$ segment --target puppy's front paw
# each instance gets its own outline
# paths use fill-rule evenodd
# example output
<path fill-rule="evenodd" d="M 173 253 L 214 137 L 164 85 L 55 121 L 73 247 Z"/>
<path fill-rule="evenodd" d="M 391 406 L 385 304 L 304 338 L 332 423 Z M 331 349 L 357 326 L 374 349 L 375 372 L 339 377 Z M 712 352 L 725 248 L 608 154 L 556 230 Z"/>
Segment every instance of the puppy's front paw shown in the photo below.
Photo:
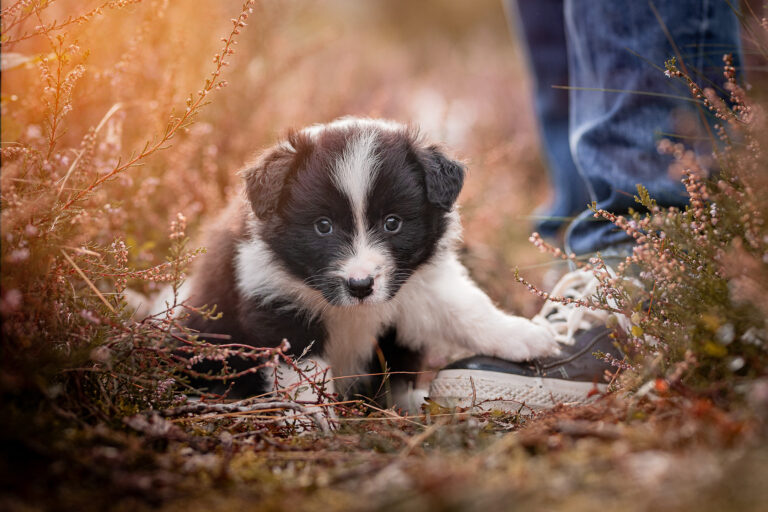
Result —
<path fill-rule="evenodd" d="M 533 358 L 557 355 L 560 351 L 559 345 L 551 334 L 543 327 L 539 326 L 524 318 L 510 316 L 505 323 L 505 331 L 499 342 L 493 355 L 507 360 L 518 361 L 528 360 Z"/>

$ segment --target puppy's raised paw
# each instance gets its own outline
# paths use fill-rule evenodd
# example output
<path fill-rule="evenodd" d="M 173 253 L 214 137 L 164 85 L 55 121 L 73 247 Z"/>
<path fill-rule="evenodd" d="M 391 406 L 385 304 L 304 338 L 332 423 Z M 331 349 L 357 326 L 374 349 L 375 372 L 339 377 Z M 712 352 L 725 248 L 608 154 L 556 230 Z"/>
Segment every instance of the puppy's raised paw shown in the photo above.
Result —
<path fill-rule="evenodd" d="M 502 332 L 496 333 L 499 335 L 494 345 L 492 355 L 504 359 L 514 361 L 522 361 L 540 357 L 556 355 L 561 351 L 559 345 L 549 331 L 527 319 L 519 317 L 507 316 L 505 320 Z"/>

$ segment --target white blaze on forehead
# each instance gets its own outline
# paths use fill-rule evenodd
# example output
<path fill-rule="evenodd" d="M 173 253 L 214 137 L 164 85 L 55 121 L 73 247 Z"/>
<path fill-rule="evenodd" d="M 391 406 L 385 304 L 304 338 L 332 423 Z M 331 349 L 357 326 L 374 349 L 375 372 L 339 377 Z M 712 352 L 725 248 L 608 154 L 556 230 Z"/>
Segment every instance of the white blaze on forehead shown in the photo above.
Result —
<path fill-rule="evenodd" d="M 378 162 L 375 154 L 376 134 L 375 130 L 365 129 L 348 143 L 342 156 L 337 160 L 332 176 L 335 185 L 350 201 L 357 230 L 365 229 L 365 213 L 367 196 L 378 171 Z"/>

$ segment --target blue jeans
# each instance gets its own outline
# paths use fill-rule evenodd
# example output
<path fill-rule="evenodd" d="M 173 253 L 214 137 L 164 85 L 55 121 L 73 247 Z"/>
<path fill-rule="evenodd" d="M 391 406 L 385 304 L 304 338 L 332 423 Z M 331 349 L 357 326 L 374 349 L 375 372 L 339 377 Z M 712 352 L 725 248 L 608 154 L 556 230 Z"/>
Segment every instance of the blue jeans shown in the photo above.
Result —
<path fill-rule="evenodd" d="M 544 236 L 553 235 L 568 221 L 562 218 L 575 217 L 566 230 L 565 246 L 570 253 L 585 254 L 628 241 L 628 237 L 609 223 L 594 219 L 586 203 L 594 201 L 598 207 L 616 214 L 625 214 L 630 207 L 637 207 L 634 198 L 638 184 L 642 184 L 662 206 L 683 206 L 688 202 L 682 184 L 667 174 L 672 157 L 658 153 L 656 146 L 659 139 L 679 132 L 682 120 L 712 120 L 699 104 L 693 102 L 686 86 L 663 75 L 664 62 L 678 52 L 688 70 L 698 74 L 697 80 L 702 86 L 723 85 L 723 53 L 733 53 L 735 66 L 739 69 L 741 58 L 738 18 L 726 0 L 655 0 L 658 19 L 648 0 L 507 0 L 509 13 L 518 14 L 519 30 L 526 47 L 534 79 L 535 107 L 554 191 L 554 201 L 544 214 L 550 218 L 538 223 L 537 228 Z M 568 85 L 570 89 L 555 89 L 553 85 Z"/>

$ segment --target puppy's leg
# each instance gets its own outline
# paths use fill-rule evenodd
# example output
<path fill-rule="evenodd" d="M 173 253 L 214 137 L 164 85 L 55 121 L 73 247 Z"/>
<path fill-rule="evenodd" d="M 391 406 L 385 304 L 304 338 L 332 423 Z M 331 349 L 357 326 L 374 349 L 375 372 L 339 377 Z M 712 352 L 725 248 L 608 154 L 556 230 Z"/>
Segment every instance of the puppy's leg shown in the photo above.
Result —
<path fill-rule="evenodd" d="M 282 362 L 267 372 L 269 384 L 275 394 L 275 398 L 282 401 L 286 395 L 292 400 L 302 404 L 321 404 L 326 402 L 325 396 L 335 392 L 329 365 L 321 358 L 311 356 L 307 359 L 298 360 L 294 365 L 301 370 L 301 374 L 292 366 Z M 312 431 L 305 415 L 296 411 L 286 410 L 283 424 L 292 427 L 295 433 L 302 434 Z M 332 407 L 315 410 L 320 411 L 330 419 L 335 419 L 336 416 Z"/>
<path fill-rule="evenodd" d="M 372 375 L 356 387 L 352 396 L 361 395 L 366 397 L 376 405 L 384 408 L 395 407 L 411 413 L 418 413 L 421 405 L 428 393 L 426 386 L 419 388 L 418 383 L 419 372 L 423 369 L 422 364 L 424 355 L 422 350 L 416 350 L 399 343 L 397 330 L 391 327 L 378 336 L 377 343 L 378 347 L 368 364 L 367 371 Z"/>
<path fill-rule="evenodd" d="M 517 361 L 554 354 L 559 351 L 558 344 L 546 330 L 527 319 L 507 314 L 497 308 L 490 299 L 471 279 L 466 270 L 452 253 L 428 267 L 419 270 L 402 290 L 400 316 L 397 330 L 403 334 L 403 340 L 417 348 L 427 343 L 432 344 L 447 343 L 454 346 L 468 349 L 476 353 Z"/>
<path fill-rule="evenodd" d="M 275 391 L 284 390 L 296 401 L 302 402 L 323 403 L 325 398 L 319 392 L 329 395 L 335 393 L 332 374 L 328 363 L 320 357 L 310 355 L 308 359 L 304 359 L 295 363 L 302 373 L 282 362 L 270 372 L 270 383 Z"/>

